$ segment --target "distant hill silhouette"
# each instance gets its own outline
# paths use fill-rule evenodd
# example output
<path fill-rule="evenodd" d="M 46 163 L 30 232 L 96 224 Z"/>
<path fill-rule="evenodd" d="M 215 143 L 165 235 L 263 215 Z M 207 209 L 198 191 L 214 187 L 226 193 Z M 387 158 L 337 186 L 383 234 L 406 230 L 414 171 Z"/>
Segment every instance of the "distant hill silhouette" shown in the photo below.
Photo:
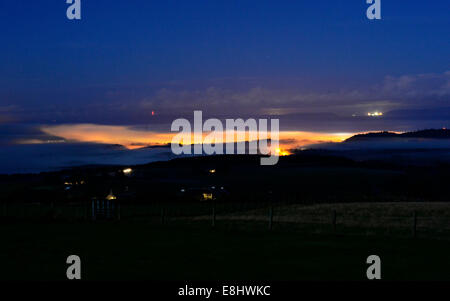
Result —
<path fill-rule="evenodd" d="M 368 141 L 375 138 L 417 138 L 440 139 L 450 139 L 450 130 L 446 129 L 427 129 L 423 130 L 399 134 L 392 132 L 385 131 L 381 132 L 372 132 L 364 134 L 355 135 L 345 140 L 345 142 Z"/>

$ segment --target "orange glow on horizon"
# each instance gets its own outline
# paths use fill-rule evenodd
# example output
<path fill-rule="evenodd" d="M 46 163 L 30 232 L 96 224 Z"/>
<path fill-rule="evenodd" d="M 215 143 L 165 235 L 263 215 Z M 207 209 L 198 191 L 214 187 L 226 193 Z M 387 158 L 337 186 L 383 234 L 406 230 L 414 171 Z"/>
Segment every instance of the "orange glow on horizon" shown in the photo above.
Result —
<path fill-rule="evenodd" d="M 77 124 L 73 125 L 67 125 L 47 126 L 40 129 L 47 134 L 60 137 L 70 141 L 109 144 L 119 144 L 129 149 L 135 149 L 153 145 L 161 145 L 170 143 L 173 135 L 172 133 L 162 133 L 138 130 L 127 126 L 114 126 L 90 124 Z"/>
<path fill-rule="evenodd" d="M 160 132 L 139 130 L 129 126 L 118 126 L 87 124 L 75 124 L 71 125 L 44 126 L 40 130 L 49 135 L 60 137 L 68 141 L 75 142 L 111 144 L 118 144 L 130 149 L 136 149 L 154 145 L 166 145 L 171 143 L 173 137 L 179 133 L 175 132 Z M 308 145 L 329 142 L 341 142 L 353 135 L 353 133 L 328 133 L 297 131 L 281 131 L 279 134 L 279 150 L 275 151 L 281 155 L 290 155 L 289 150 Z M 252 140 L 258 140 L 253 138 L 259 136 L 255 133 L 251 133 L 247 132 L 240 137 L 237 134 L 230 142 L 226 138 L 226 132 L 216 133 L 215 137 L 208 137 L 209 133 L 203 133 L 202 139 L 203 143 L 217 143 L 240 142 Z M 194 140 L 192 134 L 186 134 L 182 143 L 187 144 L 193 144 Z M 267 137 L 270 138 L 270 133 L 269 131 Z"/>

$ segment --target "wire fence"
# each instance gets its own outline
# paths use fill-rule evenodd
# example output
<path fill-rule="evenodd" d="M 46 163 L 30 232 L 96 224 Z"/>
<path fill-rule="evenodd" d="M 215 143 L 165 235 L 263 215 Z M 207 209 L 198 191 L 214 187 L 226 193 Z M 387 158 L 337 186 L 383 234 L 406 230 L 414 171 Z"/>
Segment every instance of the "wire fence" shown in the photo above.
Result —
<path fill-rule="evenodd" d="M 263 229 L 278 231 L 296 231 L 315 234 L 353 235 L 409 237 L 450 239 L 450 204 L 418 203 L 376 203 L 323 204 L 319 205 L 289 204 L 269 202 L 217 202 L 213 201 L 192 203 L 186 202 L 124 202 L 112 201 L 108 204 L 93 201 L 67 203 L 44 202 L 36 203 L 21 203 L 5 202 L 1 203 L 0 223 L 29 222 L 144 222 L 154 224 L 177 226 L 198 225 L 209 227 L 222 227 L 249 230 Z"/>

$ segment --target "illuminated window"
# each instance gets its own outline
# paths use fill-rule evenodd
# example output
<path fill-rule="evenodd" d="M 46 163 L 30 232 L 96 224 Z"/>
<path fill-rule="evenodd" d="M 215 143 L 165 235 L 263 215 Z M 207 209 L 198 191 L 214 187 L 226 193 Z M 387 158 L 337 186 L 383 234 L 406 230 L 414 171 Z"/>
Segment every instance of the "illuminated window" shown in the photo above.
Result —
<path fill-rule="evenodd" d="M 212 200 L 213 198 L 213 194 L 211 193 L 203 193 L 203 200 Z"/>

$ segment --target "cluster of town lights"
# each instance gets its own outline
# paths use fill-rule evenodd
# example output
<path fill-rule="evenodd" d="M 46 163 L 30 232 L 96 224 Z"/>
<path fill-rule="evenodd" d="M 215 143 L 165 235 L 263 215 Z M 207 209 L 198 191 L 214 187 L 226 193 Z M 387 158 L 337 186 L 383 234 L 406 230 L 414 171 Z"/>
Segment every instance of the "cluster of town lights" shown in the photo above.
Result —
<path fill-rule="evenodd" d="M 383 116 L 383 113 L 382 112 L 374 111 L 376 112 L 371 112 L 367 113 L 368 116 L 373 117 Z"/>

